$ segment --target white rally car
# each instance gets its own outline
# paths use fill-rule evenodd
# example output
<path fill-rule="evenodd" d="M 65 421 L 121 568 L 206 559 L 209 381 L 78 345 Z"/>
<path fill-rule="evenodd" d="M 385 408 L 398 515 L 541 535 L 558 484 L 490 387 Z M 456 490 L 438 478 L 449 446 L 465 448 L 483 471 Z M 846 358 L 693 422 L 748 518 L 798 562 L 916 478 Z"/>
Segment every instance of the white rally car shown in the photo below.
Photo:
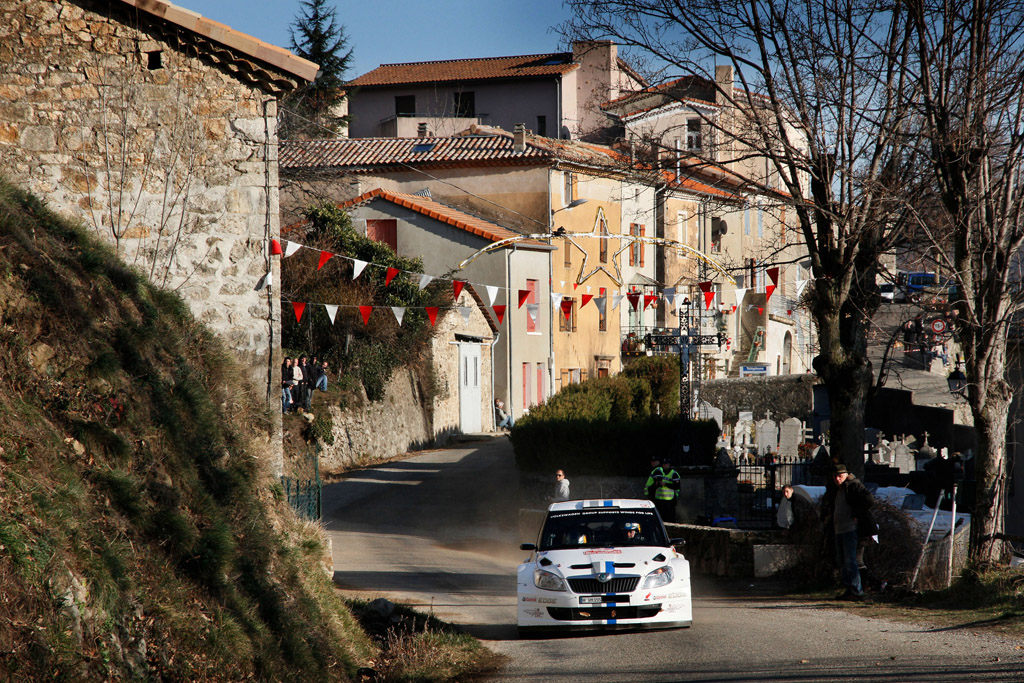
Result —
<path fill-rule="evenodd" d="M 688 628 L 693 620 L 689 562 L 673 547 L 677 540 L 670 541 L 660 517 L 652 502 L 645 500 L 611 499 L 566 501 L 550 505 L 537 544 L 522 544 L 521 549 L 533 551 L 530 558 L 517 568 L 517 621 L 520 633 L 582 629 Z"/>

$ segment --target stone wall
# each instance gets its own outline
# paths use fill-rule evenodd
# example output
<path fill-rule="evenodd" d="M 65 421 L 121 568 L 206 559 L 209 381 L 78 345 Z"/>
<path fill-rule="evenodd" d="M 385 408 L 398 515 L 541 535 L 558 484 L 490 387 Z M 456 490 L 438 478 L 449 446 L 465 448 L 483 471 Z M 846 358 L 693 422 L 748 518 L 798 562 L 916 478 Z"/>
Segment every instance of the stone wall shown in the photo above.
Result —
<path fill-rule="evenodd" d="M 818 381 L 816 376 L 808 374 L 758 378 L 733 378 L 717 380 L 706 380 L 701 383 L 701 398 L 723 411 L 723 418 L 728 426 L 736 423 L 740 409 L 752 411 L 754 420 L 763 419 L 770 413 L 773 420 L 780 421 L 788 417 L 795 417 L 811 423 L 813 408 L 813 387 Z"/>
<path fill-rule="evenodd" d="M 280 275 L 268 252 L 269 239 L 278 235 L 276 97 L 231 75 L 201 48 L 178 40 L 184 33 L 120 4 L 85 0 L 4 0 L 0 5 L 0 167 L 10 181 L 41 196 L 50 207 L 81 222 L 117 249 L 122 258 L 160 285 L 180 292 L 199 320 L 209 325 L 251 365 L 253 378 L 263 386 L 278 387 L 273 375 L 277 365 L 267 351 L 279 344 L 280 313 L 278 300 L 268 290 L 254 291 L 254 285 L 272 267 L 276 283 Z"/>

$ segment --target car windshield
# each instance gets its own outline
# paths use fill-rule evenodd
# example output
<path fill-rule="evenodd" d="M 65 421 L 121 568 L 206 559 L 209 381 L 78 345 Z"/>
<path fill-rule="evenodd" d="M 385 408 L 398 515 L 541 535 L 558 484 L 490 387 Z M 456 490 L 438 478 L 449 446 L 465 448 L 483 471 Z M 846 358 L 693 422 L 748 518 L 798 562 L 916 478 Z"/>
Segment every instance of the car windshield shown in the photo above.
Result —
<path fill-rule="evenodd" d="M 598 510 L 576 510 L 553 512 L 549 514 L 542 531 L 539 549 L 543 551 L 561 549 L 636 545 L 665 547 L 669 545 L 663 525 L 655 510 L 633 509 L 610 510 L 605 508 Z"/>

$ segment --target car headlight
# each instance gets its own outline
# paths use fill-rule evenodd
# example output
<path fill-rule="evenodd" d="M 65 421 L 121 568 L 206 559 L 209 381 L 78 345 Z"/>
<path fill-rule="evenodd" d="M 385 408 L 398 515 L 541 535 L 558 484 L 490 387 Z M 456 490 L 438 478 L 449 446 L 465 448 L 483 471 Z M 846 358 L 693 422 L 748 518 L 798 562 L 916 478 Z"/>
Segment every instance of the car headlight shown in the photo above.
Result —
<path fill-rule="evenodd" d="M 669 584 L 673 581 L 674 575 L 671 567 L 666 565 L 649 573 L 645 578 L 642 588 L 646 590 L 653 589 Z"/>
<path fill-rule="evenodd" d="M 536 587 L 544 590 L 555 591 L 566 591 L 566 585 L 563 579 L 557 575 L 553 573 L 535 568 L 534 575 L 534 583 Z"/>

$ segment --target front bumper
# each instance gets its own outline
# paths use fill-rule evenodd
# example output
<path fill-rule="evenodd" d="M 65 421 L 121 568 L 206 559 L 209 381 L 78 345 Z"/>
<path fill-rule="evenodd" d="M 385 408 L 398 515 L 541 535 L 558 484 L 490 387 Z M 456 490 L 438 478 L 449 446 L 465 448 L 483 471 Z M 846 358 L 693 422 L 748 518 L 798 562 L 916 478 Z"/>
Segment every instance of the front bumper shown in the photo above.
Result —
<path fill-rule="evenodd" d="M 692 622 L 692 601 L 688 576 L 655 591 L 636 591 L 626 594 L 586 595 L 569 592 L 544 591 L 520 584 L 517 599 L 517 622 L 520 632 L 542 631 L 677 628 L 690 627 Z"/>

